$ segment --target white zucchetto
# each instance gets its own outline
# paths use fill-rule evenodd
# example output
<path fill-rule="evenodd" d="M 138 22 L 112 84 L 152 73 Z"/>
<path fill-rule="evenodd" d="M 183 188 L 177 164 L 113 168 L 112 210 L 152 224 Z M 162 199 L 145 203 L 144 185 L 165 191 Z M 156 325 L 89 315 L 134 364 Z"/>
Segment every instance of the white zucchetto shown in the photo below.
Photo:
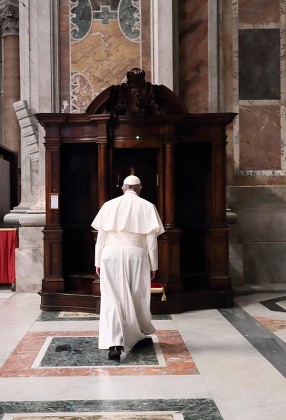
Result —
<path fill-rule="evenodd" d="M 141 184 L 141 183 L 140 179 L 136 176 L 135 175 L 131 175 L 129 176 L 128 176 L 124 179 L 123 184 L 128 185 L 137 185 Z"/>

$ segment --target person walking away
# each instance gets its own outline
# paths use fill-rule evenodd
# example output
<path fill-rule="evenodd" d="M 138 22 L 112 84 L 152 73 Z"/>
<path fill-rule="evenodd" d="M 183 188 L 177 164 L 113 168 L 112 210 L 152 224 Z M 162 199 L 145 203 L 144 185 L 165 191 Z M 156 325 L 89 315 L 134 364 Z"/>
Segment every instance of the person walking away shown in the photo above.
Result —
<path fill-rule="evenodd" d="M 158 256 L 157 237 L 165 231 L 157 210 L 153 204 L 139 196 L 142 187 L 140 179 L 136 176 L 131 175 L 124 179 L 122 189 L 123 195 L 105 202 L 90 225 L 99 232 L 95 248 L 95 260 L 96 272 L 100 279 L 101 296 L 99 330 L 99 349 L 108 349 L 108 359 L 120 360 L 121 351 L 128 352 L 136 345 L 146 342 L 152 342 L 152 338 L 146 337 L 156 331 L 151 321 L 150 301 L 151 295 L 151 282 L 158 268 Z"/>

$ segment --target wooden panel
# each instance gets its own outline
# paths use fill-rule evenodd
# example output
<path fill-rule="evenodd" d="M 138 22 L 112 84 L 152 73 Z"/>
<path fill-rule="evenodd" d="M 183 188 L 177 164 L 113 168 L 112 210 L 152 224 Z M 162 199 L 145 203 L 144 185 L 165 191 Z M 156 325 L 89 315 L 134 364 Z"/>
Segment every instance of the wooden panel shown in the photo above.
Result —
<path fill-rule="evenodd" d="M 229 249 L 229 245 L 228 238 L 229 228 L 221 226 L 220 228 L 210 228 L 208 238 L 209 248 L 209 256 L 210 272 L 209 287 L 212 289 L 219 289 L 226 290 L 231 288 L 229 273 L 229 261 L 228 257 Z"/>
<path fill-rule="evenodd" d="M 180 239 L 181 231 L 178 229 L 168 229 L 165 233 L 160 236 L 158 242 L 159 258 L 159 262 L 158 279 L 163 283 L 165 287 L 168 292 L 181 292 L 183 289 L 183 285 L 180 276 Z"/>
<path fill-rule="evenodd" d="M 78 144 L 76 145 L 62 145 L 61 150 L 61 223 L 63 230 L 63 276 L 67 278 L 72 275 L 85 275 L 88 273 L 95 273 L 94 264 L 94 237 L 91 225 L 93 219 L 98 210 L 98 188 L 97 165 L 97 145 Z M 69 284 L 66 280 L 66 288 Z"/>

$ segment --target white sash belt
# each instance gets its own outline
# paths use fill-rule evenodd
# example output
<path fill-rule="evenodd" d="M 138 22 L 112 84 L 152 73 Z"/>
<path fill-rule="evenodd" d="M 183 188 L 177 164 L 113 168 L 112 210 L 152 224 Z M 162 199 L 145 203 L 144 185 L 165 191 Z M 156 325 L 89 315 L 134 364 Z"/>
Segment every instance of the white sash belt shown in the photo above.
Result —
<path fill-rule="evenodd" d="M 144 234 L 140 234 L 125 232 L 107 232 L 106 237 L 105 245 L 120 246 L 133 246 L 137 247 L 146 248 L 146 238 Z"/>

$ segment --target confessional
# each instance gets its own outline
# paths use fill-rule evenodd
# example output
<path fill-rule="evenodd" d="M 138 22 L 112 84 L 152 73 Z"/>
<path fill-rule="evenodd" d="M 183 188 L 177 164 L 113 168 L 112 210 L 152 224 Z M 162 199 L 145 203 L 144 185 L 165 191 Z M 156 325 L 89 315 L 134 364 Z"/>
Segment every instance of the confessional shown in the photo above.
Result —
<path fill-rule="evenodd" d="M 151 308 L 153 313 L 161 314 L 181 312 L 194 309 L 232 306 L 232 294 L 228 266 L 228 236 L 229 230 L 226 220 L 226 126 L 232 122 L 235 114 L 227 113 L 190 114 L 177 96 L 165 86 L 154 85 L 145 81 L 144 70 L 132 69 L 127 75 L 127 81 L 119 85 L 111 86 L 98 95 L 83 114 L 49 113 L 35 115 L 45 129 L 46 203 L 46 225 L 44 229 L 44 276 L 41 293 L 41 309 L 46 310 L 63 310 L 99 312 L 100 289 L 94 266 L 94 248 L 97 232 L 90 227 L 95 215 L 104 202 L 121 194 L 122 181 L 128 174 L 136 174 L 141 180 L 143 186 L 141 196 L 155 204 L 165 227 L 165 233 L 159 237 L 159 268 L 156 279 L 164 285 L 167 299 L 163 302 L 157 294 L 152 295 Z"/>

